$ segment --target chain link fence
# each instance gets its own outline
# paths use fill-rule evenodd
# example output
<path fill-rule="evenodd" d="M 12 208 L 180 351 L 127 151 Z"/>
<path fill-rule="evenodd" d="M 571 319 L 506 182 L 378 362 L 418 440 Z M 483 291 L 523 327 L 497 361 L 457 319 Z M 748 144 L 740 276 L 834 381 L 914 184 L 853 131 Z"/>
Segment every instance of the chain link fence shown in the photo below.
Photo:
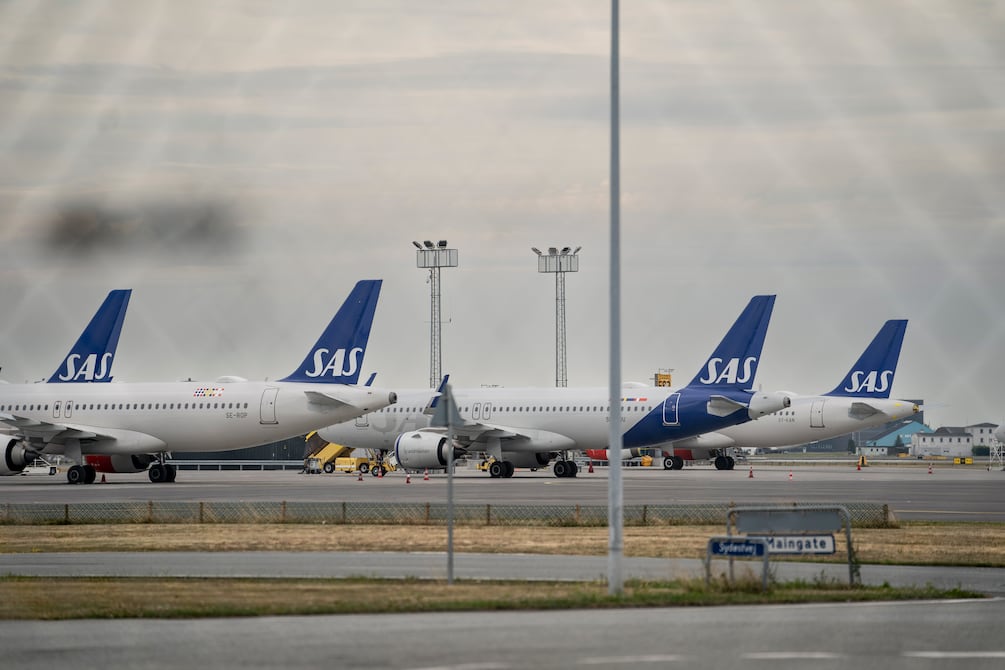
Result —
<path fill-rule="evenodd" d="M 37 503 L 0 503 L 0 522 L 5 525 L 143 523 L 171 523 L 180 524 L 213 523 L 267 524 L 280 523 L 305 524 L 327 524 L 442 525 L 447 522 L 448 511 L 446 503 L 314 502 L 148 502 L 73 503 L 65 504 Z M 455 504 L 454 523 L 469 525 L 607 526 L 607 507 L 602 505 L 521 505 Z M 625 526 L 690 525 L 725 525 L 728 511 L 741 503 L 714 504 L 624 505 L 624 522 Z M 842 503 L 849 510 L 854 528 L 896 527 L 896 520 L 887 505 L 876 503 Z M 779 509 L 793 505 L 778 504 Z"/>

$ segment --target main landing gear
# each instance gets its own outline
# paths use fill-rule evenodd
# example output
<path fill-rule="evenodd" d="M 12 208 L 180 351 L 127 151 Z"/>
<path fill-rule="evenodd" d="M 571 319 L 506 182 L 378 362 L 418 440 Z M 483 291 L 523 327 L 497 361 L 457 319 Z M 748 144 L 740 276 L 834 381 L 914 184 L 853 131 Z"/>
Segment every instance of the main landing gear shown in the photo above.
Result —
<path fill-rule="evenodd" d="M 67 480 L 69 484 L 91 484 L 95 482 L 96 478 L 96 471 L 94 467 L 90 465 L 74 465 L 67 470 Z"/>
<path fill-rule="evenodd" d="M 553 470 L 554 475 L 559 478 L 573 478 L 577 476 L 578 470 L 578 465 L 573 460 L 558 460 L 554 463 Z"/>
<path fill-rule="evenodd" d="M 684 459 L 678 456 L 671 456 L 664 459 L 663 466 L 665 470 L 679 470 L 683 469 L 684 465 Z"/>
<path fill-rule="evenodd" d="M 514 464 L 510 461 L 494 460 L 488 467 L 488 472 L 492 478 L 509 478 L 513 477 L 515 470 Z"/>
<path fill-rule="evenodd" d="M 735 466 L 735 461 L 733 457 L 729 456 L 723 456 L 719 455 L 714 460 L 714 465 L 717 470 L 733 470 Z"/>
<path fill-rule="evenodd" d="M 158 454 L 158 462 L 152 464 L 148 470 L 148 477 L 152 483 L 171 483 L 175 481 L 177 473 L 177 468 L 173 465 L 165 463 L 165 454 Z"/>

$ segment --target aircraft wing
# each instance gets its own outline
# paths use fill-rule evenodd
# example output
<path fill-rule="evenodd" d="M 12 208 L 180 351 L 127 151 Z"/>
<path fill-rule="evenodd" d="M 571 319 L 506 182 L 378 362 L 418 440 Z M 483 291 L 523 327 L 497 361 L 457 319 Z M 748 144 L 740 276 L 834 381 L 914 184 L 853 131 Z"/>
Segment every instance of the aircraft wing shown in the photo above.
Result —
<path fill-rule="evenodd" d="M 567 436 L 548 431 L 526 428 L 517 428 L 479 422 L 466 421 L 453 427 L 454 440 L 466 448 L 476 445 L 487 445 L 490 441 L 499 440 L 506 451 L 522 451 L 535 452 L 567 450 L 575 448 L 575 442 Z M 443 435 L 447 433 L 447 426 L 431 426 L 420 430 Z"/>
<path fill-rule="evenodd" d="M 4 433 L 15 436 L 36 447 L 41 448 L 50 443 L 61 443 L 69 439 L 76 439 L 82 442 L 104 439 L 116 439 L 115 435 L 96 432 L 86 427 L 53 423 L 5 413 L 0 413 L 0 424 Z"/>

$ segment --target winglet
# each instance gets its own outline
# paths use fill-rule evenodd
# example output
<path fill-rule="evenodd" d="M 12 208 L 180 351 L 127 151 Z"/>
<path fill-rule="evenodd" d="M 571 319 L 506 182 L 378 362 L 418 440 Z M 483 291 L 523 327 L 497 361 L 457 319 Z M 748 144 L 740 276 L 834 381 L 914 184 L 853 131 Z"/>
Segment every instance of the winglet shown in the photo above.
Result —
<path fill-rule="evenodd" d="M 702 369 L 688 386 L 720 390 L 749 390 L 753 382 L 774 304 L 775 298 L 773 294 L 753 297 L 746 307 L 706 362 Z"/>
<path fill-rule="evenodd" d="M 907 320 L 889 320 L 883 326 L 855 364 L 836 388 L 825 395 L 829 396 L 889 398 L 907 325 Z"/>
<path fill-rule="evenodd" d="M 357 283 L 328 326 L 301 364 L 294 372 L 279 381 L 346 384 L 357 384 L 381 287 L 381 280 L 364 280 Z"/>
<path fill-rule="evenodd" d="M 131 293 L 130 289 L 111 290 L 108 295 L 59 367 L 48 380 L 48 383 L 89 382 L 108 382 L 112 380 L 111 369 Z"/>

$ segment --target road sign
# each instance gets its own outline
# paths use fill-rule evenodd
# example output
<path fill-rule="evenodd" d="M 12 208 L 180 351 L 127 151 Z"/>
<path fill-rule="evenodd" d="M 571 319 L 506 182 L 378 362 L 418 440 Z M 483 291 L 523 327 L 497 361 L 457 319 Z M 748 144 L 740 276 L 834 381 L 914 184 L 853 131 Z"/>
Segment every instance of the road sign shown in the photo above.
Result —
<path fill-rule="evenodd" d="M 759 538 L 755 541 L 751 539 L 743 538 L 736 539 L 713 539 L 709 541 L 709 550 L 712 555 L 736 557 L 761 557 L 765 555 L 766 547 L 768 543 Z"/>
<path fill-rule="evenodd" d="M 836 552 L 834 535 L 773 535 L 761 537 L 765 540 L 769 554 L 832 554 Z"/>

